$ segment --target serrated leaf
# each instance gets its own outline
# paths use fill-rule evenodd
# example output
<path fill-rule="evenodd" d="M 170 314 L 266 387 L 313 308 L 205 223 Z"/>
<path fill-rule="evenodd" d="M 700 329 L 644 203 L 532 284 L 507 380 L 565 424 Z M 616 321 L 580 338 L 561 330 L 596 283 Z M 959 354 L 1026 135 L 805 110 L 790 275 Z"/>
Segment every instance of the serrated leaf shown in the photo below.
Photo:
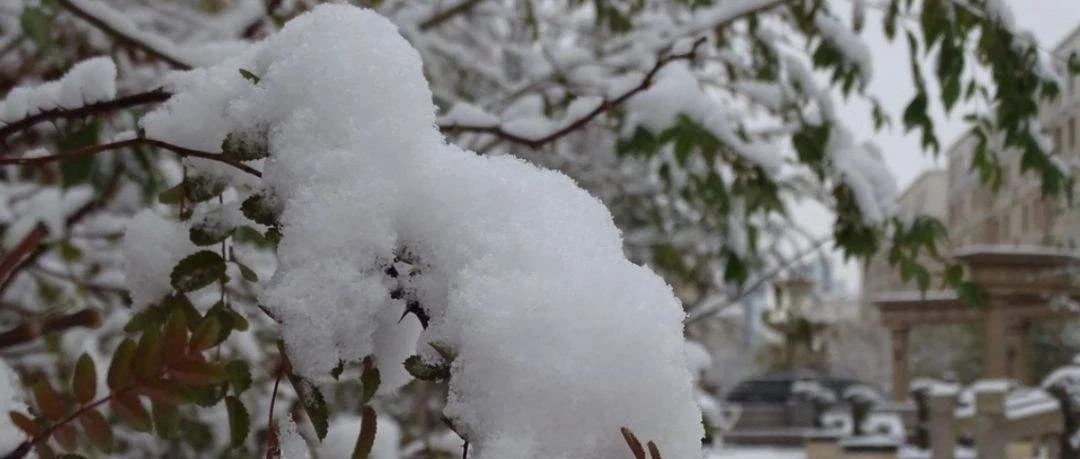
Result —
<path fill-rule="evenodd" d="M 161 192 L 158 196 L 158 201 L 163 204 L 179 204 L 185 196 L 185 185 L 183 182 Z"/>
<path fill-rule="evenodd" d="M 129 392 L 125 392 L 115 396 L 111 401 L 111 406 L 114 412 L 127 424 L 135 430 L 142 432 L 150 432 L 153 427 L 152 418 L 137 396 Z"/>
<path fill-rule="evenodd" d="M 94 447 L 103 452 L 108 453 L 111 451 L 113 438 L 111 427 L 106 419 L 101 413 L 96 410 L 90 410 L 85 412 L 79 417 L 82 429 L 91 442 Z"/>
<path fill-rule="evenodd" d="M 226 374 L 224 368 L 217 364 L 194 360 L 184 360 L 175 363 L 170 366 L 169 373 L 174 379 L 183 383 L 198 386 L 203 386 L 217 384 L 226 380 Z"/>
<path fill-rule="evenodd" d="M 243 446 L 250 429 L 250 416 L 248 411 L 240 400 L 234 396 L 226 396 L 225 401 L 228 414 L 231 448 L 237 448 Z"/>
<path fill-rule="evenodd" d="M 181 260 L 173 269 L 170 277 L 172 286 L 178 290 L 183 292 L 196 290 L 211 284 L 225 275 L 226 267 L 224 259 L 218 254 L 211 251 L 203 250 L 188 256 Z"/>
<path fill-rule="evenodd" d="M 407 358 L 404 362 L 404 366 L 409 374 L 418 379 L 426 381 L 437 381 L 449 378 L 449 366 L 428 364 L 423 361 L 421 357 L 414 355 Z"/>
<path fill-rule="evenodd" d="M 163 348 L 167 361 L 172 362 L 179 360 L 185 353 L 187 347 L 188 331 L 186 316 L 184 312 L 179 309 L 175 309 L 170 314 L 166 322 L 164 329 Z"/>
<path fill-rule="evenodd" d="M 32 387 L 35 403 L 45 417 L 53 421 L 58 421 L 64 418 L 67 412 L 63 402 L 46 378 L 42 377 L 35 382 Z"/>
<path fill-rule="evenodd" d="M 143 379 L 150 379 L 156 377 L 161 371 L 164 365 L 163 358 L 161 335 L 157 328 L 150 328 L 145 331 L 141 337 L 133 359 L 133 367 L 138 378 Z"/>
<path fill-rule="evenodd" d="M 374 396 L 377 391 L 381 381 L 380 373 L 377 367 L 373 365 L 367 365 L 361 375 L 362 396 L 361 401 L 362 405 L 368 403 Z"/>
<path fill-rule="evenodd" d="M 36 424 L 29 416 L 17 411 L 9 411 L 8 415 L 12 423 L 21 430 L 29 437 L 33 437 L 41 433 L 41 427 Z"/>
<path fill-rule="evenodd" d="M 224 181 L 209 178 L 201 176 L 189 176 L 185 181 L 182 188 L 186 197 L 192 202 L 204 202 L 221 194 L 225 189 L 227 185 Z"/>
<path fill-rule="evenodd" d="M 250 368 L 250 364 L 245 360 L 233 360 L 226 364 L 225 370 L 229 384 L 235 395 L 239 396 L 251 386 L 252 380 Z"/>
<path fill-rule="evenodd" d="M 259 159 L 269 156 L 269 146 L 264 134 L 260 133 L 240 132 L 234 132 L 227 134 L 221 145 L 222 155 L 231 160 L 236 161 L 247 161 Z"/>
<path fill-rule="evenodd" d="M 66 451 L 70 452 L 75 450 L 77 446 L 77 432 L 73 425 L 69 424 L 64 424 L 56 427 L 53 437 L 60 446 Z"/>
<path fill-rule="evenodd" d="M 288 377 L 290 382 L 293 386 L 300 398 L 301 403 L 313 426 L 320 441 L 324 439 L 326 435 L 328 427 L 328 410 L 324 399 L 317 387 L 307 383 L 298 376 L 289 373 Z"/>
<path fill-rule="evenodd" d="M 138 392 L 149 397 L 155 404 L 174 405 L 178 405 L 188 401 L 189 398 L 183 387 L 175 381 L 160 379 L 153 379 L 155 380 L 143 381 L 138 388 Z"/>
<path fill-rule="evenodd" d="M 361 412 L 361 427 L 357 441 L 352 455 L 352 459 L 367 459 L 371 452 L 377 431 L 377 422 L 376 413 L 372 407 L 368 406 L 363 406 Z"/>
<path fill-rule="evenodd" d="M 172 439 L 177 437 L 181 417 L 180 412 L 177 406 L 173 404 L 155 402 L 152 405 L 152 418 L 156 434 L 163 439 Z"/>
<path fill-rule="evenodd" d="M 242 276 L 246 281 L 255 283 L 258 282 L 258 277 L 254 270 L 251 269 L 251 268 L 235 259 L 232 261 L 236 264 L 240 271 Z"/>
<path fill-rule="evenodd" d="M 84 353 L 80 357 L 76 363 L 72 378 L 72 392 L 76 401 L 81 404 L 85 404 L 91 401 L 94 397 L 96 393 L 96 381 L 97 376 L 93 359 L 88 354 Z"/>
<path fill-rule="evenodd" d="M 245 217 L 257 223 L 269 226 L 275 226 L 277 223 L 277 218 L 282 209 L 280 204 L 277 199 L 265 193 L 258 193 L 250 196 L 241 203 L 241 211 Z"/>
<path fill-rule="evenodd" d="M 221 329 L 220 323 L 218 319 L 215 315 L 208 314 L 199 324 L 191 337 L 188 348 L 190 352 L 197 352 L 212 347 L 218 343 Z"/>

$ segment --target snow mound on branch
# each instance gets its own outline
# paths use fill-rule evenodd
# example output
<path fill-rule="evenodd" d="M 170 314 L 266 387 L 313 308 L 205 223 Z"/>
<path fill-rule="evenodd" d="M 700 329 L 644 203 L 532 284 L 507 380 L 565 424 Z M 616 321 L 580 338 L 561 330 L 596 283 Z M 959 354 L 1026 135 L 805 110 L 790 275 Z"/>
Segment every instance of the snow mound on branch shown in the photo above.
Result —
<path fill-rule="evenodd" d="M 297 371 L 311 379 L 324 379 L 339 360 L 354 361 L 373 354 L 384 377 L 383 392 L 395 389 L 386 374 L 400 369 L 403 356 L 420 353 L 430 364 L 442 360 L 428 343 L 439 343 L 453 353 L 446 414 L 469 441 L 475 458 L 609 458 L 630 454 L 618 430 L 625 425 L 644 441 L 655 441 L 666 458 L 699 458 L 702 429 L 684 353 L 683 308 L 660 276 L 625 259 L 620 236 L 607 208 L 564 175 L 509 157 L 483 157 L 445 143 L 435 126 L 435 111 L 418 55 L 387 20 L 371 12 L 341 5 L 326 5 L 291 21 L 282 31 L 242 55 L 211 68 L 175 75 L 169 85 L 176 96 L 142 121 L 149 136 L 193 148 L 216 150 L 228 132 L 266 133 L 271 155 L 263 165 L 265 183 L 283 204 L 279 267 L 260 299 L 282 322 L 287 351 Z M 411 302 L 430 318 L 429 326 L 418 338 L 413 317 L 397 322 Z M 256 85 L 240 76 L 240 67 L 260 77 Z"/>
<path fill-rule="evenodd" d="M 0 125 L 16 122 L 20 119 L 46 111 L 60 108 L 69 109 L 114 98 L 116 93 L 116 79 L 117 71 L 112 59 L 105 57 L 97 57 L 78 62 L 62 78 L 31 87 L 16 87 L 10 91 L 0 104 Z"/>
<path fill-rule="evenodd" d="M 199 249 L 190 241 L 187 229 L 175 221 L 169 219 L 150 209 L 146 209 L 132 217 L 128 224 L 122 241 L 123 269 L 127 286 L 134 306 L 141 307 L 157 302 L 173 290 L 170 281 L 170 275 L 175 265 L 182 259 Z"/>

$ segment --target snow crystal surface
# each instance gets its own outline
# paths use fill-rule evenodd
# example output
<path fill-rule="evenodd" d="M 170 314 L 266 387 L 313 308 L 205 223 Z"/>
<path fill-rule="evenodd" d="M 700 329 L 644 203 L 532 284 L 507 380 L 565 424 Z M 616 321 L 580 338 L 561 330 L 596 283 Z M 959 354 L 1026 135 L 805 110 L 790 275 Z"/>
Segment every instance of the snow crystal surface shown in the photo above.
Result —
<path fill-rule="evenodd" d="M 61 108 L 69 109 L 114 98 L 116 93 L 116 67 L 112 60 L 106 57 L 96 57 L 76 63 L 62 78 L 31 87 L 17 87 L 11 90 L 0 104 L 0 123 L 7 124 L 49 110 Z"/>
<path fill-rule="evenodd" d="M 436 129 L 431 93 L 422 75 L 420 58 L 390 22 L 367 10 L 327 4 L 295 19 L 268 40 L 217 66 L 176 75 L 169 83 L 176 96 L 142 121 L 149 136 L 192 148 L 213 148 L 230 132 L 266 132 L 271 155 L 263 166 L 264 182 L 283 204 L 279 267 L 260 299 L 282 321 L 285 344 L 296 369 L 308 378 L 323 380 L 339 360 L 355 361 L 374 354 L 382 372 L 399 365 L 404 355 L 419 354 L 432 364 L 442 359 L 428 343 L 436 343 L 453 352 L 446 415 L 470 442 L 474 458 L 609 458 L 629 454 L 618 428 L 627 427 L 643 440 L 656 442 L 666 458 L 701 458 L 702 428 L 684 352 L 681 305 L 659 275 L 624 258 L 621 237 L 607 208 L 564 176 L 511 157 L 483 157 L 447 144 Z M 413 315 L 399 321 L 410 303 L 431 319 L 428 328 L 418 335 Z M 239 67 L 261 77 L 257 85 L 239 76 Z M 591 108 L 594 101 L 573 108 L 576 113 Z M 381 392 L 395 389 L 384 379 Z"/>
<path fill-rule="evenodd" d="M 125 281 L 135 306 L 140 307 L 156 302 L 171 292 L 170 275 L 177 262 L 198 250 L 190 241 L 185 227 L 151 209 L 146 209 L 135 215 L 129 222 L 123 238 L 122 247 Z"/>

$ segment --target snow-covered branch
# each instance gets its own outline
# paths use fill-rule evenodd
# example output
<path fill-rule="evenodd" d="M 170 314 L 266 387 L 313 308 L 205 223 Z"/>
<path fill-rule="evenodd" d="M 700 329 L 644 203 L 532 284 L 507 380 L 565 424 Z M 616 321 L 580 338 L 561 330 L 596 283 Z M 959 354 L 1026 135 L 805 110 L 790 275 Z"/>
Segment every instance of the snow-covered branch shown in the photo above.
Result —
<path fill-rule="evenodd" d="M 538 149 L 586 126 L 594 119 L 618 107 L 651 86 L 657 73 L 667 65 L 673 62 L 684 60 L 693 60 L 699 47 L 706 42 L 704 38 L 699 38 L 691 46 L 689 51 L 661 56 L 652 68 L 648 71 L 637 85 L 610 100 L 598 100 L 588 103 L 596 107 L 587 110 L 584 114 L 564 122 L 560 128 L 546 134 L 536 137 L 530 137 L 513 132 L 498 124 L 461 124 L 453 123 L 439 125 L 440 130 L 450 134 L 473 133 L 479 133 L 492 135 L 500 139 L 523 145 L 533 149 Z M 576 110 L 567 110 L 572 114 Z"/>

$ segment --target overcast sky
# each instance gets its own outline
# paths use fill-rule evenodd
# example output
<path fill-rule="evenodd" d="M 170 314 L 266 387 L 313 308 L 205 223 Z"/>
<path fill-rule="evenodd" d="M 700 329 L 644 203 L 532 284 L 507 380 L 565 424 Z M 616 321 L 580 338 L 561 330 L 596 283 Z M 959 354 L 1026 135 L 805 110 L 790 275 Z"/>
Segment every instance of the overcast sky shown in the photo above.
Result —
<path fill-rule="evenodd" d="M 863 33 L 875 58 L 874 76 L 869 89 L 870 93 L 878 96 L 893 118 L 893 126 L 878 133 L 873 133 L 867 104 L 858 103 L 840 104 L 842 117 L 853 131 L 872 138 L 883 150 L 888 165 L 896 177 L 901 190 L 927 168 L 944 166 L 943 158 L 936 159 L 922 152 L 917 130 L 903 136 L 900 115 L 913 94 L 914 84 L 911 79 L 906 41 L 900 38 L 891 43 L 887 41 L 881 32 L 879 17 L 870 17 Z M 1052 49 L 1070 32 L 1080 24 L 1080 0 L 1005 0 L 1012 8 L 1018 26 L 1034 33 L 1043 48 Z M 954 111 L 951 117 L 946 117 L 940 108 L 940 104 L 934 104 L 935 127 L 944 150 L 965 129 L 960 117 L 964 111 Z M 839 4 L 849 0 L 833 0 Z M 924 67 L 932 71 L 932 64 Z"/>

